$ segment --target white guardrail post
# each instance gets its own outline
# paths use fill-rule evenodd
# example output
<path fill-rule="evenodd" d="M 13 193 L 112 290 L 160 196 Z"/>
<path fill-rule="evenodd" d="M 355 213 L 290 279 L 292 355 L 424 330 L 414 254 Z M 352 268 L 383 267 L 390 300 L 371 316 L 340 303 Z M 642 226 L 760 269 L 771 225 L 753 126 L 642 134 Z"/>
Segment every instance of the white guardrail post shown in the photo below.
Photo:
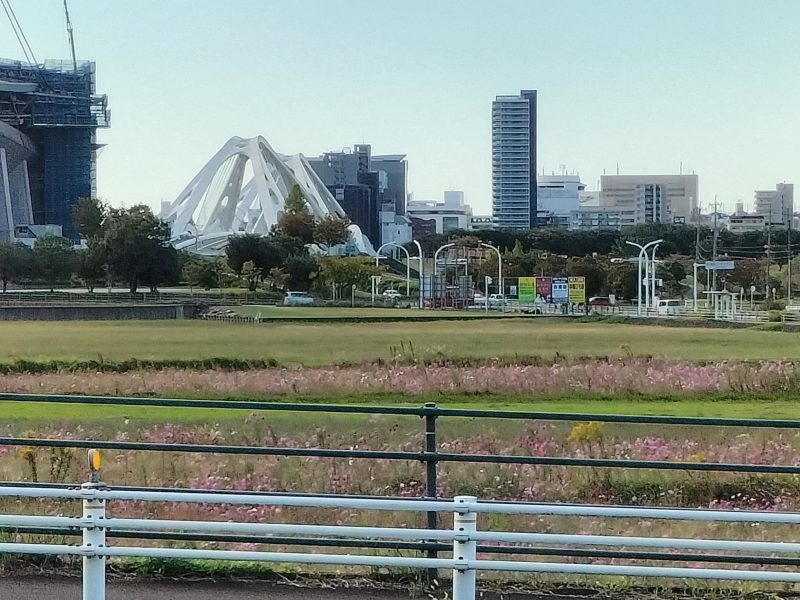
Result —
<path fill-rule="evenodd" d="M 83 600 L 105 600 L 105 566 L 106 560 L 104 556 L 90 555 L 83 557 Z M 94 551 L 105 548 L 106 542 L 106 535 L 105 528 L 100 526 L 83 525 L 83 545 L 85 550 Z M 105 500 L 92 498 L 83 499 L 83 519 L 96 523 L 106 518 Z M 96 489 L 102 486 L 99 477 L 99 471 L 101 464 L 100 452 L 96 450 L 90 450 L 88 454 L 90 470 L 90 481 L 81 485 L 82 489 Z"/>
<path fill-rule="evenodd" d="M 476 560 L 476 550 L 477 542 L 471 539 L 473 535 L 477 530 L 477 512 L 459 512 L 459 507 L 477 502 L 477 498 L 473 496 L 458 496 L 454 498 L 456 511 L 454 515 L 454 533 L 453 558 L 456 563 L 452 577 L 453 593 L 452 600 L 476 600 L 476 571 L 469 567 L 470 563 Z"/>

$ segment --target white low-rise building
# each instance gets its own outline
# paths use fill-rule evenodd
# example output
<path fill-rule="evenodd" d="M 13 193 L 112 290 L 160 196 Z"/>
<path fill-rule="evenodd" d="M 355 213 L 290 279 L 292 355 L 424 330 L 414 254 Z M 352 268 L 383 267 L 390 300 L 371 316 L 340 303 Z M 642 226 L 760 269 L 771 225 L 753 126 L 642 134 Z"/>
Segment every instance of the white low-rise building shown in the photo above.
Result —
<path fill-rule="evenodd" d="M 422 200 L 408 200 L 405 212 L 411 221 L 413 236 L 417 238 L 435 233 L 445 233 L 456 230 L 466 230 L 470 228 L 472 213 L 472 207 L 464 202 L 464 193 L 460 191 L 446 191 L 442 202 Z"/>

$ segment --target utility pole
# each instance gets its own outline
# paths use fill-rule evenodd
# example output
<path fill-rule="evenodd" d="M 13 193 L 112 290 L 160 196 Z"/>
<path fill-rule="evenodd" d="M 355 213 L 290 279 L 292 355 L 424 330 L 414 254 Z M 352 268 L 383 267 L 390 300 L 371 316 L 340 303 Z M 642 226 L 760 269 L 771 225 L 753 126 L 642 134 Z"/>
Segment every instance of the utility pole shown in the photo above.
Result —
<path fill-rule="evenodd" d="M 714 220 L 713 243 L 713 248 L 712 252 L 714 262 L 718 259 L 717 245 L 718 237 L 718 218 L 717 197 L 715 194 L 714 205 Z M 717 286 L 717 271 L 718 270 L 714 269 L 713 276 L 713 284 L 712 290 L 716 292 Z"/>
<path fill-rule="evenodd" d="M 772 210 L 772 202 L 770 202 L 769 215 L 767 225 L 767 243 L 765 249 L 766 259 L 765 282 L 765 301 L 769 301 L 769 278 L 770 264 L 771 242 L 771 232 Z"/>
<path fill-rule="evenodd" d="M 695 209 L 696 227 L 696 262 L 700 262 L 701 257 L 700 254 L 700 237 L 701 215 L 701 208 L 699 202 Z"/>
<path fill-rule="evenodd" d="M 785 204 L 784 192 L 782 188 L 781 193 L 782 212 L 786 220 L 787 242 L 787 277 L 788 281 L 787 286 L 787 304 L 790 304 L 792 299 L 792 253 L 791 234 L 793 211 L 791 208 L 787 211 Z"/>

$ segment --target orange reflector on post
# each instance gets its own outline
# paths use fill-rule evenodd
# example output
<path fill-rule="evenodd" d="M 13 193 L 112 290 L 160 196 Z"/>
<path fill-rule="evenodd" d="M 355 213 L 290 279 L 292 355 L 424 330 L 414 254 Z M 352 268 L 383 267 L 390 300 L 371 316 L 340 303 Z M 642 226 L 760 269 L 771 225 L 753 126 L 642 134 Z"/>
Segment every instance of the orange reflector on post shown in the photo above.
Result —
<path fill-rule="evenodd" d="M 88 451 L 88 455 L 89 465 L 90 469 L 95 472 L 100 470 L 102 464 L 102 460 L 100 450 L 93 449 Z"/>

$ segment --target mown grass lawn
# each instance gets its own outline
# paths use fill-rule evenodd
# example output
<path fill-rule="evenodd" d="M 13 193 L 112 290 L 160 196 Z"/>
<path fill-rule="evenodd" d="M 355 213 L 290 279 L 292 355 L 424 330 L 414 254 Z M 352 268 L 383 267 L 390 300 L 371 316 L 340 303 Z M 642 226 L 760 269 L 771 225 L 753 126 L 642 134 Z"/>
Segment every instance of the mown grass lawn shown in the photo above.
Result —
<path fill-rule="evenodd" d="M 444 407 L 460 407 L 474 409 L 568 413 L 665 415 L 706 417 L 791 419 L 800 419 L 800 398 L 784 396 L 750 398 L 732 394 L 718 395 L 712 394 L 645 397 L 637 396 L 579 396 L 542 398 L 510 395 L 481 396 L 462 394 L 454 394 L 415 398 L 386 394 L 351 396 L 257 398 L 264 401 L 374 405 L 418 406 L 433 401 Z M 124 421 L 141 424 L 171 422 L 192 423 L 215 423 L 244 420 L 255 411 L 239 409 L 209 409 L 139 406 L 122 406 L 63 403 L 0 401 L 0 414 L 6 423 L 26 423 L 35 424 L 67 422 L 119 425 Z M 373 416 L 281 411 L 260 411 L 261 416 L 270 424 L 302 429 L 311 426 L 369 426 Z M 419 421 L 418 417 L 392 417 Z M 449 421 L 475 420 L 448 418 Z"/>
<path fill-rule="evenodd" d="M 521 356 L 540 356 L 548 359 L 557 356 L 648 356 L 694 360 L 759 359 L 800 359 L 800 338 L 797 334 L 771 331 L 667 327 L 567 321 L 553 319 L 500 319 L 468 321 L 394 322 L 386 323 L 294 323 L 238 324 L 222 322 L 183 321 L 100 322 L 0 322 L 0 363 L 18 360 L 123 360 L 133 358 L 155 360 L 196 359 L 218 357 L 249 359 L 273 358 L 282 364 L 310 366 L 391 359 L 402 353 L 403 358 L 513 358 Z"/>

